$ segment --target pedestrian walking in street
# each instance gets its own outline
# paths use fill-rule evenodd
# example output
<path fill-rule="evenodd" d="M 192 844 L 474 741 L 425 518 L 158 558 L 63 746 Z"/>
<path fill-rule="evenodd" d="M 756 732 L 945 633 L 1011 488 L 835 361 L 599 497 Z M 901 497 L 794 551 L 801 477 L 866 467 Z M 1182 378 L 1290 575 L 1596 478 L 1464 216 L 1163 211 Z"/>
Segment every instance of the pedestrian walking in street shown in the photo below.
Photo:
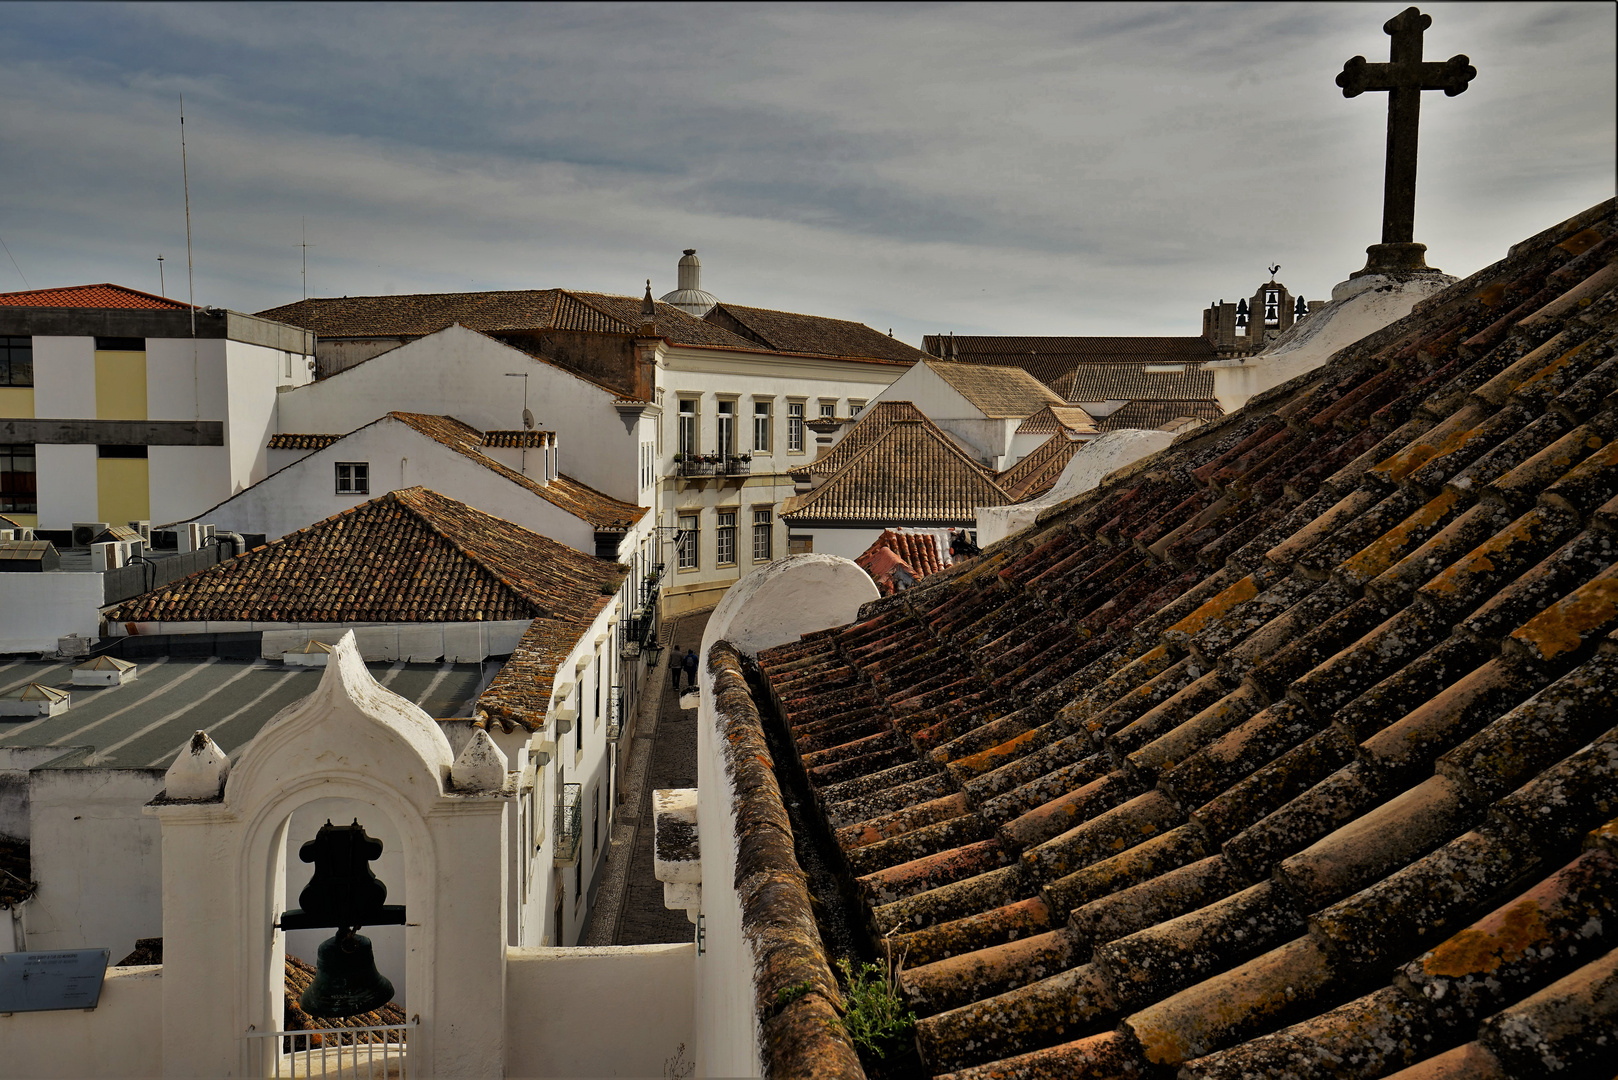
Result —
<path fill-rule="evenodd" d="M 680 687 L 681 673 L 683 669 L 683 664 L 679 655 L 679 647 L 675 644 L 670 653 L 670 670 L 672 682 L 672 688 L 677 692 Z"/>
<path fill-rule="evenodd" d="M 688 688 L 695 689 L 697 685 L 698 661 L 696 653 L 692 650 L 688 650 L 682 664 L 687 676 Z"/>

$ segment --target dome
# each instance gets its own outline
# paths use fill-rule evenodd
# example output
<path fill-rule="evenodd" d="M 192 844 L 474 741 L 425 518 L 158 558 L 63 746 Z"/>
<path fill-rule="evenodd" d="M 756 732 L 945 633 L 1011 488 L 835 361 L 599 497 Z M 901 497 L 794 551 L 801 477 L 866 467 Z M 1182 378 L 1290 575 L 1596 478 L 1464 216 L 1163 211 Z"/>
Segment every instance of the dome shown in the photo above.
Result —
<path fill-rule="evenodd" d="M 677 269 L 677 289 L 659 298 L 660 302 L 676 307 L 697 318 L 703 318 L 718 302 L 717 296 L 700 289 L 701 264 L 694 249 L 685 249 Z"/>

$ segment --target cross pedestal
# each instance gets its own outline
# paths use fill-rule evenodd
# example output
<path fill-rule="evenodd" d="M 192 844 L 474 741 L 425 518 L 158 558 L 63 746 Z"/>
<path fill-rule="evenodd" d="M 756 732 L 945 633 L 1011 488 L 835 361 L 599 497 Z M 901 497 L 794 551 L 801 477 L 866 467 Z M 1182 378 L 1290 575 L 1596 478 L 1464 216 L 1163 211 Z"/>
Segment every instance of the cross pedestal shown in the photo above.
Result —
<path fill-rule="evenodd" d="M 1464 92 L 1477 72 L 1463 53 L 1443 62 L 1422 62 L 1423 33 L 1432 23 L 1431 17 L 1412 6 L 1384 24 L 1384 32 L 1391 37 L 1390 62 L 1373 64 L 1360 55 L 1349 60 L 1335 81 L 1347 98 L 1369 91 L 1389 92 L 1382 242 L 1367 248 L 1368 264 L 1352 277 L 1372 273 L 1401 275 L 1438 272 L 1424 263 L 1425 245 L 1413 241 L 1419 118 L 1422 91 L 1439 90 L 1452 97 Z"/>

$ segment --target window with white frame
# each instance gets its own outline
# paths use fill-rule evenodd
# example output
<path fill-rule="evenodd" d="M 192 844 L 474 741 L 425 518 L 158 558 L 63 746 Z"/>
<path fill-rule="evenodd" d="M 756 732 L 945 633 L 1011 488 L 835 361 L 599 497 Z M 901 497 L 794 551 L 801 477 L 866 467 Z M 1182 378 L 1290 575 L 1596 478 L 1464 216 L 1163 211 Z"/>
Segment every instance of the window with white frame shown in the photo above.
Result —
<path fill-rule="evenodd" d="M 723 511 L 718 513 L 718 523 L 716 535 L 716 564 L 723 566 L 734 565 L 736 561 L 736 513 L 732 511 Z"/>
<path fill-rule="evenodd" d="M 722 400 L 717 403 L 717 454 L 723 458 L 735 457 L 737 453 L 735 434 L 736 402 L 732 400 Z"/>
<path fill-rule="evenodd" d="M 336 473 L 336 494 L 369 494 L 369 467 L 367 462 L 338 462 L 335 467 Z"/>
<path fill-rule="evenodd" d="M 772 557 L 773 535 L 772 510 L 767 508 L 753 510 L 753 558 L 755 562 L 768 562 Z"/>
<path fill-rule="evenodd" d="M 801 402 L 792 402 L 787 404 L 787 453 L 804 453 L 805 403 Z"/>
<path fill-rule="evenodd" d="M 679 402 L 677 452 L 688 457 L 698 453 L 697 399 L 683 398 Z"/>
<path fill-rule="evenodd" d="M 772 405 L 771 401 L 754 401 L 754 436 L 753 447 L 755 453 L 771 453 L 773 424 Z"/>
<path fill-rule="evenodd" d="M 699 519 L 697 515 L 683 515 L 678 518 L 677 567 L 681 570 L 698 569 Z"/>
<path fill-rule="evenodd" d="M 864 410 L 866 402 L 862 400 L 849 399 L 849 414 L 850 418 L 857 418 Z"/>
<path fill-rule="evenodd" d="M 834 418 L 836 413 L 836 405 L 837 403 L 835 399 L 821 399 L 819 402 L 819 417 L 825 419 Z"/>

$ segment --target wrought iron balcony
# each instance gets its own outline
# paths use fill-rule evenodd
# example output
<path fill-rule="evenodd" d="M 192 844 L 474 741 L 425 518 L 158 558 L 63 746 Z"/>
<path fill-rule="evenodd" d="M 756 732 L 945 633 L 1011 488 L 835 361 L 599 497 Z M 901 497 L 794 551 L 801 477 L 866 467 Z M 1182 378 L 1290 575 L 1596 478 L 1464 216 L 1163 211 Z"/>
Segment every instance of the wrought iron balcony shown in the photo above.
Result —
<path fill-rule="evenodd" d="M 561 791 L 555 806 L 555 817 L 554 862 L 561 866 L 572 866 L 578 863 L 581 844 L 582 800 L 580 783 L 561 784 Z"/>
<path fill-rule="evenodd" d="M 714 475 L 717 465 L 716 461 L 706 460 L 702 457 L 688 457 L 674 463 L 676 475 L 683 477 L 705 477 Z"/>
<path fill-rule="evenodd" d="M 751 464 L 751 458 L 732 456 L 715 466 L 719 474 L 727 476 L 746 476 L 750 474 Z"/>

